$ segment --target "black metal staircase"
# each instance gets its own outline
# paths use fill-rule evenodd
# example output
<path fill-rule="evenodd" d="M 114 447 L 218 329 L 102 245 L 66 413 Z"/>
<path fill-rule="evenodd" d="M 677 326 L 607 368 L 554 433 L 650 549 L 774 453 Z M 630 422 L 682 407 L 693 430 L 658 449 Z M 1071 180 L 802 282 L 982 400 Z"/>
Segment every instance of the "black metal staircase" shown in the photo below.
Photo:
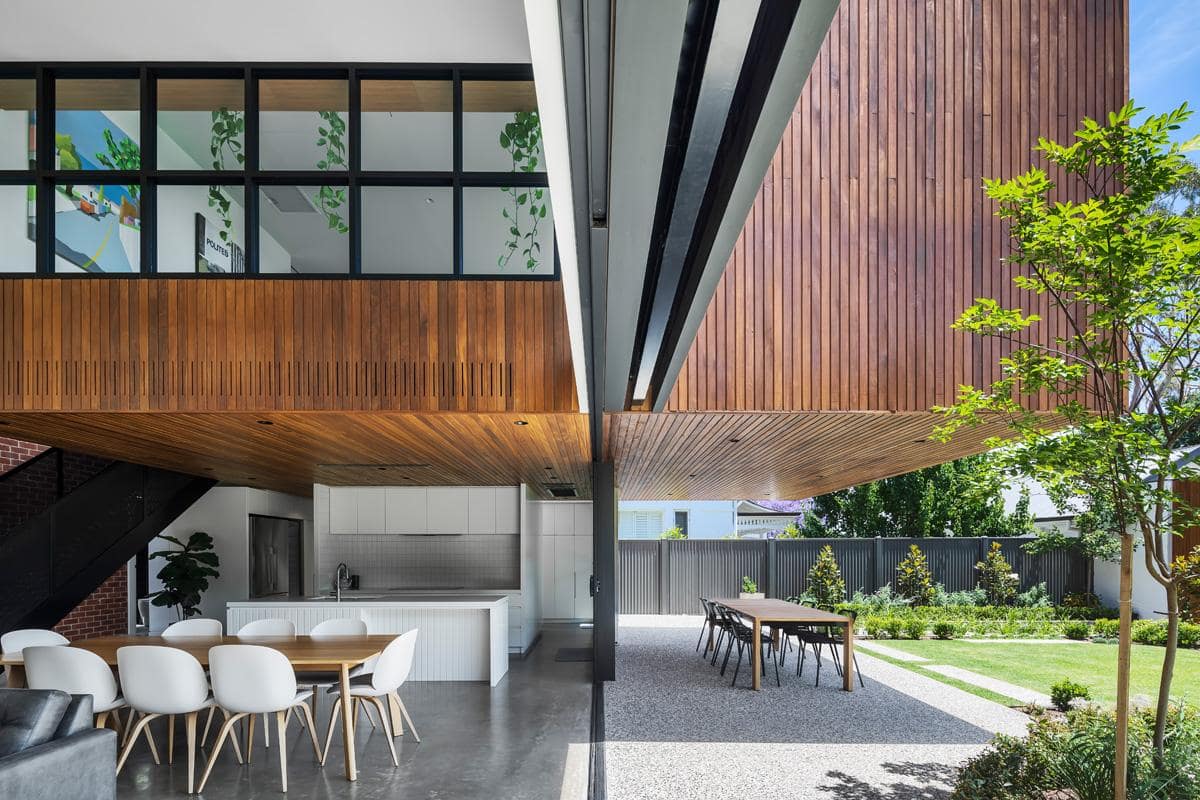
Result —
<path fill-rule="evenodd" d="M 186 509 L 215 484 L 216 480 L 119 461 L 108 461 L 52 448 L 0 477 L 0 631 L 31 627 L 52 627 Z"/>

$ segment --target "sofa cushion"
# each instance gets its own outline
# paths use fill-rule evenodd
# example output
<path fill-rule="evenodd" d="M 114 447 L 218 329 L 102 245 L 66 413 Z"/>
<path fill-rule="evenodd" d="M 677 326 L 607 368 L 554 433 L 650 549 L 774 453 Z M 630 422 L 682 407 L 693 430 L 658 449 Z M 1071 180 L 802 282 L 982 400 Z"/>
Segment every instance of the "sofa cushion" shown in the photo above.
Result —
<path fill-rule="evenodd" d="M 93 699 L 91 695 L 71 695 L 70 704 L 65 711 L 52 739 L 61 739 L 93 728 Z"/>
<path fill-rule="evenodd" d="M 71 696 L 62 691 L 21 689 L 0 689 L 0 758 L 18 753 L 26 749 L 46 743 L 54 738 L 60 723 L 71 702 Z"/>

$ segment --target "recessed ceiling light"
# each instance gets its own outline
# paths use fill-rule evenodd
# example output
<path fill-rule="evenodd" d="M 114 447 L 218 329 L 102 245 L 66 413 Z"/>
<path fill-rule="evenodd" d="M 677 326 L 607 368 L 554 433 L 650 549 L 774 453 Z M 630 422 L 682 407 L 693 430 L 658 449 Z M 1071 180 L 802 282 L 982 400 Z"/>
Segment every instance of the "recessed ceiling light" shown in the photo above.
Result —
<path fill-rule="evenodd" d="M 697 474 L 693 473 L 688 475 L 689 478 L 695 478 Z"/>
<path fill-rule="evenodd" d="M 376 469 L 380 471 L 386 471 L 387 467 L 385 466 L 378 466 Z"/>
<path fill-rule="evenodd" d="M 730 443 L 737 443 L 741 440 L 740 439 L 735 437 L 732 437 L 728 439 L 729 444 Z"/>
<path fill-rule="evenodd" d="M 427 196 L 424 201 L 428 204 L 434 204 L 435 202 L 434 198 L 431 196 Z"/>
<path fill-rule="evenodd" d="M 551 472 L 552 468 L 551 466 L 547 466 L 543 468 L 546 470 Z"/>
<path fill-rule="evenodd" d="M 523 420 L 516 420 L 515 422 L 514 420 L 514 425 L 521 426 L 525 426 L 529 424 L 527 421 Z"/>
<path fill-rule="evenodd" d="M 269 420 L 261 419 L 256 421 L 258 422 L 257 423 L 261 425 L 274 425 L 273 421 Z"/>

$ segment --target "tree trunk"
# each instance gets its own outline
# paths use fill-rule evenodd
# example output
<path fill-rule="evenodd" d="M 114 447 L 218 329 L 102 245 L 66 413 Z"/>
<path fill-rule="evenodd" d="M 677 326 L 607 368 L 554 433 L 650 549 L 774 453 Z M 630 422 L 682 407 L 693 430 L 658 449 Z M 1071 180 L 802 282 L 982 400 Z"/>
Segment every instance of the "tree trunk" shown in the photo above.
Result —
<path fill-rule="evenodd" d="M 1127 800 L 1127 786 L 1130 673 L 1132 607 L 1133 537 L 1125 530 L 1120 537 L 1121 547 L 1119 605 L 1119 634 L 1117 680 L 1115 762 L 1114 769 L 1114 800 Z"/>
<path fill-rule="evenodd" d="M 1178 585 L 1172 581 L 1166 588 L 1167 600 L 1167 618 L 1168 624 L 1167 637 L 1159 686 L 1153 744 L 1154 744 L 1156 761 L 1161 765 L 1163 759 L 1166 724 L 1170 706 L 1170 693 L 1178 645 L 1179 619 L 1178 594 Z"/>

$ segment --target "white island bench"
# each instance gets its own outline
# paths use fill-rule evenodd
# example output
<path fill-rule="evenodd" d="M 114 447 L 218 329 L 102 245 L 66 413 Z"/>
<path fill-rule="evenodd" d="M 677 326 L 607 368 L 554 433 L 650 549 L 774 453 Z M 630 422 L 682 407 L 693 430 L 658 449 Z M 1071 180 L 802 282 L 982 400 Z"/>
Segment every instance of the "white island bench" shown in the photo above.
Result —
<path fill-rule="evenodd" d="M 249 621 L 268 618 L 289 619 L 296 625 L 297 634 L 307 634 L 317 623 L 333 618 L 351 618 L 365 621 L 370 634 L 400 634 L 417 627 L 420 632 L 410 681 L 485 681 L 494 687 L 508 670 L 508 597 L 492 595 L 430 595 L 372 594 L 364 592 L 343 597 L 340 602 L 334 599 L 261 599 L 227 603 L 227 631 L 233 634 Z"/>

